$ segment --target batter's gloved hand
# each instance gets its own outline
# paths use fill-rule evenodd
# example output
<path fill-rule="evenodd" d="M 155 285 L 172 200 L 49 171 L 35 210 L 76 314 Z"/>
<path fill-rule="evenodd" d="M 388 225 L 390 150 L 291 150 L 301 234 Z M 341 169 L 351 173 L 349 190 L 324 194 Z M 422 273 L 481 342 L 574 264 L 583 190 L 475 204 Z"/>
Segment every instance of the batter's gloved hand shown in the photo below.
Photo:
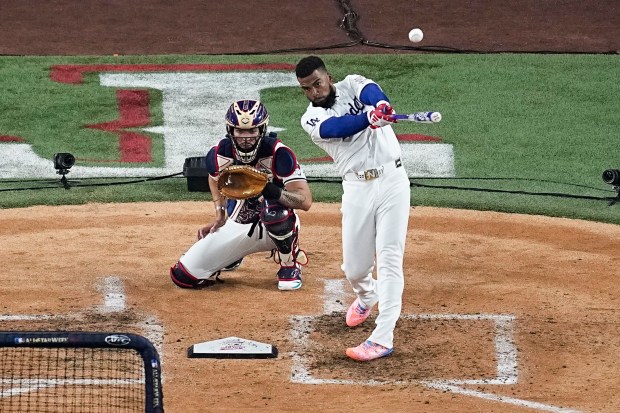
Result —
<path fill-rule="evenodd" d="M 394 115 L 395 113 L 394 109 L 393 108 L 388 101 L 383 101 L 383 100 L 376 103 L 376 108 L 381 110 L 385 115 Z"/>
<path fill-rule="evenodd" d="M 374 110 L 367 112 L 368 120 L 370 124 L 370 128 L 374 129 L 393 124 L 398 122 L 392 115 L 394 114 L 394 110 L 390 104 L 384 101 L 377 102 L 377 106 Z"/>

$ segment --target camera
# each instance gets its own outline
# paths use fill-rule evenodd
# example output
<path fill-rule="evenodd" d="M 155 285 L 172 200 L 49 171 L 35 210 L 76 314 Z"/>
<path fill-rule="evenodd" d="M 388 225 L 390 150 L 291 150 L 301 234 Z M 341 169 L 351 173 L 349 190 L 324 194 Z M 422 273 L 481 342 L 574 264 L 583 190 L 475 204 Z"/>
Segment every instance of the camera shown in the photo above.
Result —
<path fill-rule="evenodd" d="M 602 177 L 603 181 L 608 184 L 615 186 L 620 186 L 620 169 L 608 169 L 603 172 Z"/>
<path fill-rule="evenodd" d="M 75 164 L 75 157 L 70 153 L 56 153 L 53 160 L 54 162 L 54 166 L 58 173 L 63 175 L 68 173 L 70 168 Z"/>
<path fill-rule="evenodd" d="M 210 192 L 208 181 L 208 170 L 206 166 L 207 162 L 206 156 L 201 156 L 195 157 L 186 158 L 183 169 L 183 174 L 187 179 L 187 187 L 189 192 Z"/>

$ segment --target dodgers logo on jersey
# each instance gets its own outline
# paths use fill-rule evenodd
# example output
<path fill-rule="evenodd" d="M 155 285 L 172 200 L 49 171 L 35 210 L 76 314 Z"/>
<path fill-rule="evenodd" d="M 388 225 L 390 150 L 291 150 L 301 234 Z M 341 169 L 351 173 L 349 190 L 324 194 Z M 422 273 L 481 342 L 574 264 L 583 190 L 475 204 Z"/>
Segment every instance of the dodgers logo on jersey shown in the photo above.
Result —
<path fill-rule="evenodd" d="M 353 102 L 348 103 L 349 109 L 349 114 L 352 115 L 357 115 L 362 112 L 365 105 L 356 97 L 354 97 Z"/>
<path fill-rule="evenodd" d="M 314 118 L 309 120 L 305 123 L 312 127 L 314 127 L 319 121 L 319 119 L 318 118 Z"/>

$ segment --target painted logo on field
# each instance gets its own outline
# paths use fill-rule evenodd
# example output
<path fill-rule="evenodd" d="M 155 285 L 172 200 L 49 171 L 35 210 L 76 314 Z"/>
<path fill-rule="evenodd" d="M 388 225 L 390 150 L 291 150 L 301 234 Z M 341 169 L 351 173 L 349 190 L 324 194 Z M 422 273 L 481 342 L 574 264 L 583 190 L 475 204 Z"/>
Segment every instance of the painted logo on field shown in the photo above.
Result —
<path fill-rule="evenodd" d="M 82 88 L 85 74 L 96 74 L 102 87 L 114 88 L 118 114 L 117 118 L 103 122 L 82 124 L 84 128 L 102 131 L 117 142 L 118 156 L 112 159 L 81 159 L 94 166 L 80 165 L 80 156 L 71 171 L 71 177 L 110 177 L 159 176 L 181 172 L 186 158 L 204 155 L 210 146 L 217 142 L 224 134 L 223 120 L 229 103 L 240 98 L 259 100 L 262 90 L 278 87 L 299 87 L 294 72 L 294 65 L 285 63 L 266 64 L 222 64 L 118 65 L 106 64 L 84 65 L 58 65 L 51 68 L 50 79 L 55 82 Z M 57 177 L 52 160 L 40 157 L 23 137 L 11 136 L 10 140 L 0 140 L 0 147 L 4 156 L 0 157 L 0 178 L 50 178 Z M 428 141 L 402 145 L 404 164 L 410 176 L 454 176 L 452 145 L 432 143 Z M 307 176 L 338 176 L 331 159 L 306 159 L 303 154 L 297 154 Z M 150 93 L 153 89 L 161 92 L 163 121 L 160 125 L 153 125 L 150 112 Z M 163 137 L 163 166 L 153 168 L 152 133 Z M 129 167 L 111 167 L 112 163 L 126 163 Z M 283 130 L 276 124 L 270 124 L 270 131 Z"/>

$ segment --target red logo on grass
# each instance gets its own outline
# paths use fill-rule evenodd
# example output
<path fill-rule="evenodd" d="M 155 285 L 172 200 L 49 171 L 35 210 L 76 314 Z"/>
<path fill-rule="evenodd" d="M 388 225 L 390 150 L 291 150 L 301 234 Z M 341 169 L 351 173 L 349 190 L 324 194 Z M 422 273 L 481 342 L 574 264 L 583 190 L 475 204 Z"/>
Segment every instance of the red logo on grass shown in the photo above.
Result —
<path fill-rule="evenodd" d="M 119 137 L 119 141 L 120 162 L 139 163 L 152 162 L 151 145 L 151 137 L 130 131 L 124 129 L 131 128 L 144 127 L 149 125 L 151 121 L 149 107 L 149 92 L 145 90 L 117 90 L 116 95 L 119 112 L 119 119 L 114 121 L 95 124 L 86 125 L 86 127 L 116 133 Z"/>
<path fill-rule="evenodd" d="M 21 143 L 25 142 L 25 139 L 22 138 L 17 136 L 4 135 L 0 135 L 0 142 L 14 142 Z"/>
<path fill-rule="evenodd" d="M 80 159 L 94 162 L 112 162 L 145 163 L 152 162 L 152 144 L 150 136 L 127 130 L 129 128 L 141 128 L 151 125 L 151 118 L 149 108 L 150 99 L 148 90 L 118 90 L 116 94 L 119 116 L 117 120 L 103 123 L 84 125 L 88 128 L 97 129 L 118 135 L 119 149 L 119 159 L 110 160 L 92 159 Z M 103 64 L 81 65 L 52 65 L 49 77 L 56 82 L 68 84 L 82 84 L 86 73 L 113 72 L 181 72 L 204 71 L 246 71 L 250 70 L 293 71 L 295 65 L 284 63 L 275 63 L 271 64 Z"/>
<path fill-rule="evenodd" d="M 204 71 L 233 71 L 256 70 L 269 70 L 276 71 L 281 70 L 290 71 L 294 70 L 295 66 L 291 64 L 283 63 L 274 63 L 272 64 L 134 64 L 104 64 L 82 65 L 54 65 L 51 67 L 50 78 L 54 81 L 61 83 L 74 84 L 79 84 L 83 82 L 83 77 L 85 73 L 103 72 L 181 72 Z"/>

